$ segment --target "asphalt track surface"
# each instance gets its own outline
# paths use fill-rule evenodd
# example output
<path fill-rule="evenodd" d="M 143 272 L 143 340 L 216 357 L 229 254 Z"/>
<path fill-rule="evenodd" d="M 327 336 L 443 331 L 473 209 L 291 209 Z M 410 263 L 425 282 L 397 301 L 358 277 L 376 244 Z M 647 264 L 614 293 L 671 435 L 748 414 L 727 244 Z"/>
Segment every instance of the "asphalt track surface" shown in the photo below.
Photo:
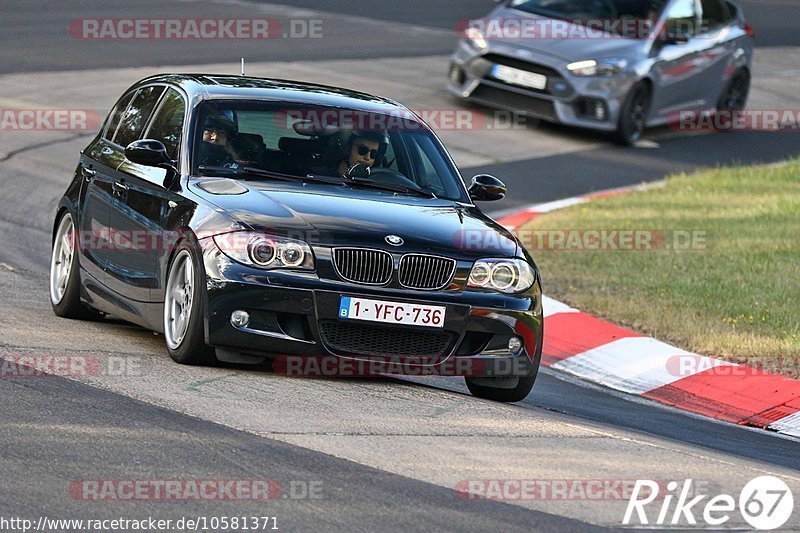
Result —
<path fill-rule="evenodd" d="M 770 471 L 797 481 L 800 459 L 797 441 L 707 420 L 543 372 L 529 398 L 515 406 L 498 406 L 469 397 L 460 383 L 426 378 L 361 382 L 329 380 L 293 381 L 251 368 L 185 369 L 169 362 L 158 337 L 121 323 L 84 324 L 58 320 L 50 315 L 46 286 L 52 206 L 70 177 L 47 172 L 53 157 L 76 157 L 86 138 L 31 145 L 0 160 L 0 286 L 0 356 L 24 353 L 84 353 L 141 357 L 156 370 L 150 378 L 80 383 L 60 378 L 0 379 L 0 444 L 3 448 L 0 516 L 96 517 L 157 515 L 161 518 L 265 513 L 277 516 L 285 530 L 587 530 L 590 523 L 619 524 L 619 517 L 605 507 L 590 513 L 555 504 L 523 506 L 497 502 L 459 500 L 446 480 L 493 472 L 500 440 L 518 434 L 516 449 L 528 452 L 513 471 L 494 470 L 496 477 L 578 478 L 663 476 L 704 478 L 731 492 L 739 480 Z M 309 0 L 294 3 L 328 24 L 324 47 L 312 40 L 277 41 L 267 49 L 250 44 L 143 43 L 133 51 L 122 43 L 83 43 L 63 36 L 67 22 L 80 17 L 229 17 L 234 9 L 251 9 L 251 4 L 192 2 L 105 2 L 98 9 L 83 2 L 61 2 L 56 10 L 41 2 L 5 2 L 0 41 L 0 74 L 128 66 L 222 62 L 245 53 L 255 61 L 351 59 L 381 57 L 448 54 L 454 38 L 447 31 L 457 19 L 483 15 L 492 2 L 463 2 L 457 14 L 442 2 L 404 2 L 402 10 L 371 1 L 340 5 Z M 657 147 L 626 151 L 601 142 L 598 147 L 569 154 L 467 167 L 463 173 L 489 171 L 503 177 L 516 193 L 505 208 L 659 178 L 670 171 L 741 162 L 778 160 L 798 153 L 793 134 L 742 134 L 683 137 L 656 131 Z M 275 479 L 285 484 L 324 480 L 325 497 L 318 500 L 277 500 L 266 505 L 250 502 L 118 503 L 77 501 L 66 490 L 74 479 L 197 478 Z M 752 21 L 771 31 L 759 44 L 797 44 L 784 15 L 794 2 L 745 2 Z M 447 446 L 465 460 L 453 462 L 461 477 L 447 477 L 430 458 Z M 186 372 L 196 373 L 195 388 L 215 387 L 205 394 L 168 396 Z M 595 142 L 596 136 L 544 125 L 544 132 Z M 298 415 L 281 398 L 310 403 Z M 363 17 L 393 22 L 377 29 Z M 421 26 L 412 40 L 403 24 Z M 279 8 L 276 16 L 288 16 L 295 11 Z M 483 424 L 497 425 L 496 432 L 487 433 Z M 477 422 L 463 413 L 483 413 Z M 365 39 L 353 44 L 353 32 Z M 409 411 L 409 421 L 397 413 Z"/>
<path fill-rule="evenodd" d="M 206 516 L 275 516 L 279 530 L 292 531 L 337 530 L 370 531 L 388 530 L 416 531 L 447 530 L 457 523 L 459 531 L 525 531 L 536 530 L 583 531 L 587 524 L 490 500 L 470 501 L 454 497 L 452 491 L 286 444 L 240 432 L 57 377 L 44 379 L 0 380 L 0 414 L 8 431 L 0 433 L 0 446 L 5 450 L 0 461 L 4 476 L 0 486 L 1 516 L 108 518 L 111 506 L 122 516 L 132 518 L 156 514 L 161 519 Z M 149 501 L 99 505 L 64 491 L 74 480 L 148 478 L 151 472 L 172 473 L 175 479 L 252 479 L 276 481 L 281 490 L 270 501 L 192 501 L 158 506 Z M 314 493 L 314 499 L 297 501 L 308 493 Z"/>

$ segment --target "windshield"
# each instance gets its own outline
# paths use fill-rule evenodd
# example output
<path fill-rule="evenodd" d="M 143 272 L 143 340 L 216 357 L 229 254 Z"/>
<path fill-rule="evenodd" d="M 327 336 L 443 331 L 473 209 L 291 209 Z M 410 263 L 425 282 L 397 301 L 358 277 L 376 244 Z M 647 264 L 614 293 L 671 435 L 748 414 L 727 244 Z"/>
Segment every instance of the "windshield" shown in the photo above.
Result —
<path fill-rule="evenodd" d="M 567 20 L 572 22 L 597 28 L 612 34 L 635 38 L 645 38 L 649 28 L 655 24 L 668 0 L 511 0 L 510 7 L 523 11 L 555 19 Z M 639 28 L 634 25 L 614 24 L 609 21 L 641 21 L 645 24 L 643 28 Z"/>
<path fill-rule="evenodd" d="M 361 188 L 374 184 L 376 190 L 419 195 L 468 202 L 458 174 L 438 140 L 409 114 L 385 115 L 331 107 L 235 100 L 206 102 L 200 105 L 192 159 L 193 173 L 208 174 L 216 172 L 220 176 L 235 177 L 249 173 L 249 179 L 265 179 L 289 177 L 337 178 L 333 180 L 315 179 L 317 183 L 342 183 Z"/>

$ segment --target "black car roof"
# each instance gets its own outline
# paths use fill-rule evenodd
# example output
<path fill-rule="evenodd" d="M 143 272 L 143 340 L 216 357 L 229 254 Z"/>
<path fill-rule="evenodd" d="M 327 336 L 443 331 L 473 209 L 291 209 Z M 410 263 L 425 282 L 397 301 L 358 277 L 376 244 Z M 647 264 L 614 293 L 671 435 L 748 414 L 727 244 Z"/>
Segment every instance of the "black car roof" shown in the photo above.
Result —
<path fill-rule="evenodd" d="M 176 85 L 185 91 L 190 100 L 203 99 L 248 98 L 333 106 L 369 112 L 386 113 L 408 111 L 406 107 L 389 99 L 349 89 L 291 80 L 261 78 L 235 75 L 213 74 L 162 74 L 142 79 L 136 86 L 158 82 Z"/>

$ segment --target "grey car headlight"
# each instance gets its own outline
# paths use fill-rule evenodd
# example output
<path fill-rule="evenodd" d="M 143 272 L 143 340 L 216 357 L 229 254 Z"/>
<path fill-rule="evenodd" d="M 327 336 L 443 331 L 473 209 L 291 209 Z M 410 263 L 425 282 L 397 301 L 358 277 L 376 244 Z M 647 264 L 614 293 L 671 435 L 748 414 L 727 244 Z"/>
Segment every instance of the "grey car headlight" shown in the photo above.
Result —
<path fill-rule="evenodd" d="M 303 241 L 256 232 L 232 232 L 214 236 L 213 239 L 218 248 L 227 256 L 237 262 L 257 268 L 266 269 L 289 269 L 314 270 L 314 258 L 310 246 Z"/>
<path fill-rule="evenodd" d="M 464 36 L 465 40 L 476 48 L 480 50 L 487 48 L 488 44 L 484 35 L 481 31 L 473 27 L 471 27 L 464 30 Z"/>
<path fill-rule="evenodd" d="M 594 76 L 611 76 L 622 72 L 627 66 L 627 60 L 623 59 L 608 58 L 600 60 L 586 60 L 571 63 L 567 65 L 567 69 L 573 74 L 577 76 L 583 76 L 587 77 Z"/>
<path fill-rule="evenodd" d="M 536 279 L 536 274 L 533 268 L 528 262 L 521 259 L 482 259 L 475 262 L 470 273 L 467 286 L 493 290 L 504 293 L 516 293 L 525 291 L 533 285 Z"/>

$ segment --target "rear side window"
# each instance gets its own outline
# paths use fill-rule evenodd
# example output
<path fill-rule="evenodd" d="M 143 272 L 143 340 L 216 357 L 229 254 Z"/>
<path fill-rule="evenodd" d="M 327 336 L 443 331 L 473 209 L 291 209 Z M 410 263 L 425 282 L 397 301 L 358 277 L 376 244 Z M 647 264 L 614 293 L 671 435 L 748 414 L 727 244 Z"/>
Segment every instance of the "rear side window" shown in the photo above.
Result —
<path fill-rule="evenodd" d="M 680 37 L 690 38 L 697 34 L 697 16 L 694 0 L 679 0 L 671 5 L 667 13 L 666 22 L 666 30 L 668 35 L 672 37 Z"/>
<path fill-rule="evenodd" d="M 173 89 L 168 90 L 147 133 L 147 138 L 159 140 L 166 146 L 168 155 L 172 160 L 177 159 L 178 149 L 180 144 L 185 108 L 185 104 L 183 99 L 179 93 Z"/>
<path fill-rule="evenodd" d="M 733 18 L 729 10 L 727 4 L 721 0 L 701 0 L 701 7 L 702 11 L 701 16 L 702 26 L 702 30 L 711 30 L 727 23 Z"/>
<path fill-rule="evenodd" d="M 105 131 L 104 138 L 108 140 L 112 140 L 119 124 L 121 118 L 128 106 L 136 91 L 127 94 L 118 101 L 110 116 L 110 120 Z"/>
<path fill-rule="evenodd" d="M 141 89 L 134 97 L 123 116 L 113 142 L 124 147 L 133 141 L 139 139 L 150 116 L 164 90 L 164 86 L 152 86 Z"/>

